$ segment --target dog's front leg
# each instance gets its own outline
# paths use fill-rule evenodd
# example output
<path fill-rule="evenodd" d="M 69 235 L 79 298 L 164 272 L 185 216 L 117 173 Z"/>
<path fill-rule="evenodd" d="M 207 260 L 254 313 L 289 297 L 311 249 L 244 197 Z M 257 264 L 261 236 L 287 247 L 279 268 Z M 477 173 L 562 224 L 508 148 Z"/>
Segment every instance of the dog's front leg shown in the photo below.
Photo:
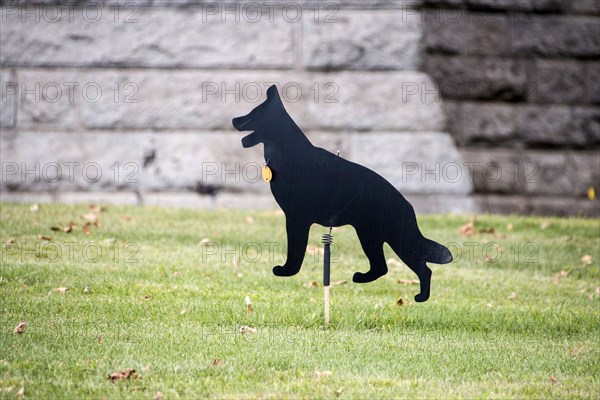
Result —
<path fill-rule="evenodd" d="M 307 245 L 310 226 L 312 224 L 294 218 L 286 217 L 287 245 L 287 260 L 283 266 L 277 266 L 272 269 L 275 276 L 292 276 L 298 273 L 301 267 L 304 258 Z"/>

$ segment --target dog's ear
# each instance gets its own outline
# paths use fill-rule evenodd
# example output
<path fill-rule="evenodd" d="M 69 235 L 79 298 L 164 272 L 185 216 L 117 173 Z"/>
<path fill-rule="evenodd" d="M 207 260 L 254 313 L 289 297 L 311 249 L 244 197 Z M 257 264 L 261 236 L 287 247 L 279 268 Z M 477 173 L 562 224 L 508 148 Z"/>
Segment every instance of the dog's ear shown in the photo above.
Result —
<path fill-rule="evenodd" d="M 272 85 L 268 88 L 267 93 L 267 98 L 268 100 L 279 99 L 279 96 L 276 85 Z"/>

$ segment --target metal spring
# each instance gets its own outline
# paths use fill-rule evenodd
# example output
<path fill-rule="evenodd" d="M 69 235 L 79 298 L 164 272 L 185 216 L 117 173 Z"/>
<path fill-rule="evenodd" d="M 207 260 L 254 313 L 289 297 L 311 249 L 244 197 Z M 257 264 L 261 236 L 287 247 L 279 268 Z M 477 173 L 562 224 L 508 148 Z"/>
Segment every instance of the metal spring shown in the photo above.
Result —
<path fill-rule="evenodd" d="M 322 243 L 325 244 L 331 244 L 333 240 L 333 236 L 331 233 L 327 233 L 322 235 Z"/>

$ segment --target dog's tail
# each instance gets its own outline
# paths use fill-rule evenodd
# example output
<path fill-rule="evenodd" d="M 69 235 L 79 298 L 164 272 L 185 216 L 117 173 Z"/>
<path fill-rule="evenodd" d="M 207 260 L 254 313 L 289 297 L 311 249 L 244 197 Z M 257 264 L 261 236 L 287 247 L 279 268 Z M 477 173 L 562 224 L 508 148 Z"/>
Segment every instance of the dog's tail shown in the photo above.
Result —
<path fill-rule="evenodd" d="M 437 264 L 447 264 L 453 261 L 452 255 L 448 249 L 444 246 L 436 242 L 426 238 L 424 238 L 425 243 L 424 244 L 426 255 L 426 261 L 431 262 Z"/>

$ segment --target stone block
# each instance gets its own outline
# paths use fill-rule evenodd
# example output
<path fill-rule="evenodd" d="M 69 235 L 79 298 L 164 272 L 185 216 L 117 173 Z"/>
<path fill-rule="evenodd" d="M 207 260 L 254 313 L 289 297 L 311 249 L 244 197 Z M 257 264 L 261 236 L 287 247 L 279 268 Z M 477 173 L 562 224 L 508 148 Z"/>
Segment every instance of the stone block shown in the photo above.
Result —
<path fill-rule="evenodd" d="M 600 25 L 597 19 L 592 17 L 550 16 L 543 17 L 534 16 L 529 19 L 522 18 L 512 21 L 511 28 L 511 39 L 512 53 L 517 56 L 525 56 L 530 57 L 534 55 L 549 57 L 559 56 L 585 58 L 597 58 L 600 54 Z"/>
<path fill-rule="evenodd" d="M 315 22 L 314 18 L 304 18 L 303 27 L 304 38 L 303 47 L 303 57 L 305 66 L 310 69 L 326 70 L 351 69 L 400 70 L 417 69 L 421 62 L 421 26 L 419 14 L 400 11 L 356 11 L 342 10 L 334 16 L 338 22 L 319 21 Z"/>
<path fill-rule="evenodd" d="M 461 142 L 468 144 L 475 144 L 482 143 L 489 144 L 494 146 L 509 142 L 515 135 L 515 118 L 518 110 L 514 106 L 501 103 L 476 103 L 468 102 L 463 104 L 462 117 L 463 125 L 461 131 L 456 132 L 461 138 Z"/>
<path fill-rule="evenodd" d="M 470 170 L 475 192 L 478 193 L 498 193 L 509 194 L 522 193 L 528 180 L 533 180 L 534 166 L 525 163 L 520 150 L 484 149 L 462 149 L 461 154 L 466 165 Z"/>
<path fill-rule="evenodd" d="M 555 105 L 529 105 L 523 106 L 515 105 L 517 112 L 515 122 L 516 135 L 519 140 L 529 146 L 550 146 L 554 147 L 569 146 L 584 146 L 587 142 L 587 138 L 580 129 L 573 129 L 573 117 L 571 109 L 567 106 Z"/>
<path fill-rule="evenodd" d="M 544 103 L 567 104 L 579 103 L 585 100 L 586 82 L 586 65 L 581 62 L 569 60 L 536 60 L 535 89 L 532 91 L 535 98 L 531 99 L 537 103 Z"/>
<path fill-rule="evenodd" d="M 587 64 L 587 82 L 586 86 L 587 90 L 587 102 L 594 104 L 600 104 L 600 62 L 591 62 Z"/>
<path fill-rule="evenodd" d="M 453 100 L 488 100 L 517 101 L 526 98 L 530 83 L 528 83 L 526 62 L 521 60 L 501 59 L 495 58 L 430 56 L 425 66 L 426 70 L 439 85 L 443 96 Z"/>
<path fill-rule="evenodd" d="M 16 114 L 16 109 L 18 101 L 18 86 L 14 78 L 14 75 L 11 70 L 1 69 L 0 72 L 0 128 L 10 128 L 14 127 Z"/>
<path fill-rule="evenodd" d="M 437 193 L 458 194 L 468 194 L 472 191 L 468 171 L 465 167 L 461 156 L 456 148 L 450 135 L 436 132 L 398 133 L 384 133 L 356 134 L 351 135 L 351 155 L 348 159 L 363 165 L 376 171 L 385 178 L 402 193 L 425 194 Z M 386 151 L 392 147 L 395 151 Z"/>
<path fill-rule="evenodd" d="M 465 52 L 470 55 L 503 55 L 509 52 L 509 28 L 508 17 L 501 14 L 479 13 L 470 14 L 468 23 L 463 25 L 468 30 L 467 39 L 467 48 Z"/>
<path fill-rule="evenodd" d="M 572 177 L 573 171 L 568 156 L 565 152 L 529 151 L 524 154 L 525 164 L 532 167 L 531 172 L 527 175 L 527 179 L 525 183 L 525 192 L 534 195 L 549 195 L 572 196 L 574 188 Z"/>
<path fill-rule="evenodd" d="M 424 36 L 424 45 L 426 50 L 431 53 L 452 54 L 458 54 L 465 53 L 467 48 L 467 37 L 468 31 L 465 27 L 465 12 L 461 11 L 456 11 L 453 13 L 442 10 L 424 10 L 422 13 Z"/>
<path fill-rule="evenodd" d="M 574 190 L 574 195 L 583 198 L 587 198 L 588 188 L 593 187 L 597 195 L 600 194 L 600 155 L 598 152 L 588 151 L 582 151 L 578 152 L 570 152 L 569 154 L 571 163 L 573 164 Z M 598 202 L 599 198 L 594 201 Z"/>
<path fill-rule="evenodd" d="M 583 144 L 579 147 L 583 147 L 587 149 L 600 149 L 600 110 L 596 107 L 574 107 L 572 110 L 572 119 L 570 129 L 570 136 L 578 139 L 578 143 Z"/>
<path fill-rule="evenodd" d="M 570 6 L 570 11 L 573 13 L 577 13 L 593 15 L 600 15 L 600 0 L 569 0 Z"/>
<path fill-rule="evenodd" d="M 40 5 L 38 17 L 24 14 L 26 9 L 4 7 L 0 10 L 2 21 L 0 27 L 1 63 L 5 65 L 50 66 L 105 66 L 209 68 L 239 67 L 256 68 L 280 68 L 291 67 L 295 60 L 295 31 L 300 23 L 289 23 L 281 16 L 270 21 L 268 15 L 263 15 L 254 21 L 233 14 L 223 21 L 220 15 L 210 15 L 201 8 L 191 9 L 168 8 L 162 9 L 139 7 L 117 11 L 118 7 L 103 7 L 98 9 L 76 8 L 65 7 L 57 14 L 54 10 L 48 18 Z"/>

